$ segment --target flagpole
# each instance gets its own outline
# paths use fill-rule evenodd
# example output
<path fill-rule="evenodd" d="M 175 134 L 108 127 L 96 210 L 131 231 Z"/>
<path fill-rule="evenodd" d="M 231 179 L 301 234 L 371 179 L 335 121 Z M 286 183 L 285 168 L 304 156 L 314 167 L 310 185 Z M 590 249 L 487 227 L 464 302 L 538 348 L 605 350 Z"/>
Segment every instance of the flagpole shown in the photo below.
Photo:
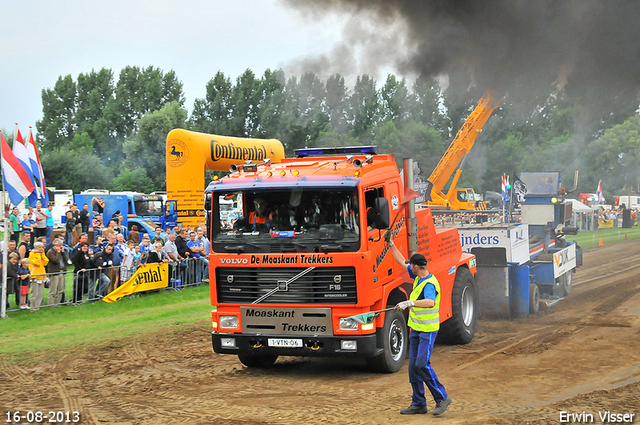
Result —
<path fill-rule="evenodd" d="M 505 190 L 507 190 L 505 186 L 504 179 L 504 173 L 502 173 L 502 194 L 501 192 L 502 198 L 502 222 L 505 223 L 507 222 L 506 218 L 504 214 L 504 207 L 507 202 L 504 195 L 505 195 Z"/>
<path fill-rule="evenodd" d="M 2 260 L 3 258 L 2 267 L 2 290 L 0 312 L 0 318 L 7 318 L 6 312 L 7 292 L 7 287 L 8 247 L 8 236 L 9 232 L 7 224 L 8 219 L 5 206 L 5 190 L 4 173 L 2 173 L 2 191 L 0 192 L 2 197 L 2 208 L 4 212 L 4 224 L 3 241 Z M 0 164 L 2 161 L 2 154 L 0 150 Z"/>

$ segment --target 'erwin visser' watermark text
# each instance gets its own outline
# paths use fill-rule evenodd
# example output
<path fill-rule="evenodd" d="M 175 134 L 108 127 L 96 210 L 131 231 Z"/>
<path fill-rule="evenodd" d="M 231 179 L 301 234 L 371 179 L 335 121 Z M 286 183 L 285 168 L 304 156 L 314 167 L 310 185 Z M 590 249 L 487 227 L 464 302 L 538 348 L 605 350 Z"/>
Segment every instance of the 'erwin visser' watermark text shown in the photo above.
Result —
<path fill-rule="evenodd" d="M 608 411 L 598 411 L 596 414 L 588 413 L 584 411 L 580 413 L 572 413 L 565 411 L 560 411 L 560 423 L 597 423 L 598 421 L 601 423 L 634 423 L 635 413 L 616 413 Z"/>

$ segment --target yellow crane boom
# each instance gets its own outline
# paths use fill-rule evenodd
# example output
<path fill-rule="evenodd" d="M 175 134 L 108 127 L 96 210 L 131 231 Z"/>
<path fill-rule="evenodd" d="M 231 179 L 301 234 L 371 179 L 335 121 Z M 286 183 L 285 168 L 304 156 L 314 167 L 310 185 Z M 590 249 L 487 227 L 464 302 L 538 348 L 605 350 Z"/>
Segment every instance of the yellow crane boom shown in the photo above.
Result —
<path fill-rule="evenodd" d="M 458 132 L 445 153 L 428 179 L 430 194 L 429 204 L 442 206 L 454 210 L 461 210 L 476 209 L 475 196 L 472 189 L 457 189 L 456 186 L 462 170 L 466 156 L 470 151 L 474 144 L 485 123 L 499 104 L 500 100 L 488 91 L 480 100 L 474 110 L 467 118 L 464 124 Z M 443 192 L 445 185 L 453 177 L 446 193 Z"/>

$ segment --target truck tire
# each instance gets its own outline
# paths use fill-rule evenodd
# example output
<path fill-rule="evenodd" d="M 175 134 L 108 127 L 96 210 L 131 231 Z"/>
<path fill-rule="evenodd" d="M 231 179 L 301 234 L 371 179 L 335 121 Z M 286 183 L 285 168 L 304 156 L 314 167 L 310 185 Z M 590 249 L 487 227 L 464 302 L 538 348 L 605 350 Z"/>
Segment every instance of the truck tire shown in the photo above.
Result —
<path fill-rule="evenodd" d="M 477 323 L 477 287 L 473 276 L 469 270 L 465 268 L 459 268 L 456 275 L 454 282 L 451 299 L 452 307 L 452 317 L 441 324 L 438 336 L 439 342 L 450 344 L 466 344 L 470 343 L 474 336 Z"/>
<path fill-rule="evenodd" d="M 375 371 L 383 373 L 395 373 L 401 369 L 405 360 L 409 343 L 407 324 L 407 320 L 402 312 L 394 311 L 385 312 L 385 320 L 382 332 L 382 341 L 381 341 L 383 352 L 375 357 L 366 359 L 368 366 Z"/>
<path fill-rule="evenodd" d="M 238 354 L 238 357 L 241 363 L 248 367 L 253 368 L 265 368 L 273 365 L 278 357 L 277 355 L 262 355 L 248 354 Z"/>
<path fill-rule="evenodd" d="M 571 270 L 563 275 L 562 277 L 562 281 L 563 289 L 564 296 L 566 296 L 570 293 L 572 288 L 573 270 Z"/>
<path fill-rule="evenodd" d="M 539 310 L 540 300 L 540 296 L 539 289 L 537 284 L 531 283 L 529 286 L 529 314 L 536 314 Z"/>

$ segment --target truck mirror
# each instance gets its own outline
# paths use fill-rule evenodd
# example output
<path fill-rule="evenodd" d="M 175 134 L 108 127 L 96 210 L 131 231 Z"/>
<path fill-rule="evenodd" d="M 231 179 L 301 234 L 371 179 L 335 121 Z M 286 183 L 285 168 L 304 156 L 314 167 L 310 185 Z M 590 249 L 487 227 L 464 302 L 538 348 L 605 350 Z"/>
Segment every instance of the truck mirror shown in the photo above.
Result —
<path fill-rule="evenodd" d="M 388 198 L 383 197 L 376 198 L 374 203 L 375 207 L 376 214 L 375 219 L 376 229 L 387 229 L 389 226 L 389 216 L 390 218 Z"/>
<path fill-rule="evenodd" d="M 175 205 L 176 207 L 175 201 L 167 201 L 166 206 L 166 216 L 173 216 L 175 213 Z"/>

